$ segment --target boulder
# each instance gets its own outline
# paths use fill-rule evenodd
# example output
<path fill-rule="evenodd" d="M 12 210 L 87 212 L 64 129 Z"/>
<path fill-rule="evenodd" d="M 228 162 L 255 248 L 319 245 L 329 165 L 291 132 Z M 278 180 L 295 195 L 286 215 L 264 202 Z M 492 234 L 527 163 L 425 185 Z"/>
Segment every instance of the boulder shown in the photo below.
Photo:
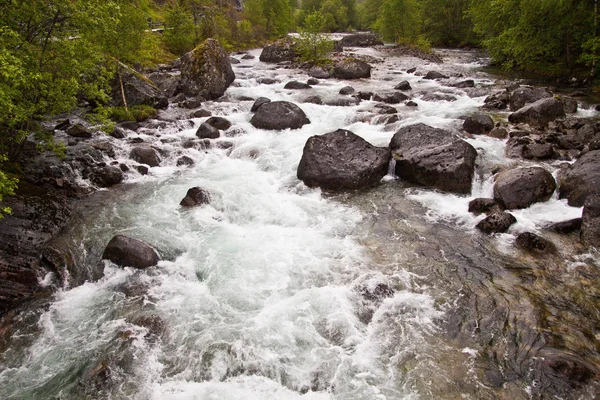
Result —
<path fill-rule="evenodd" d="M 374 94 L 372 100 L 375 101 L 383 102 L 389 104 L 397 104 L 401 103 L 401 102 L 409 99 L 409 97 L 402 93 L 397 91 L 398 92 L 382 93 Z"/>
<path fill-rule="evenodd" d="M 225 130 L 229 129 L 232 125 L 230 121 L 225 118 L 217 116 L 215 116 L 207 119 L 205 122 L 210 125 L 220 130 Z"/>
<path fill-rule="evenodd" d="M 181 200 L 180 205 L 183 207 L 193 207 L 201 205 L 210 203 L 210 193 L 206 189 L 199 187 L 193 187 L 188 190 L 185 197 Z"/>
<path fill-rule="evenodd" d="M 408 107 L 418 107 L 418 104 L 416 102 L 412 101 L 408 101 L 405 105 Z"/>
<path fill-rule="evenodd" d="M 124 177 L 123 172 L 120 168 L 115 167 L 111 166 L 104 166 L 94 170 L 91 176 L 91 179 L 93 183 L 100 187 L 109 187 L 122 182 Z"/>
<path fill-rule="evenodd" d="M 525 106 L 513 113 L 509 115 L 509 121 L 512 123 L 527 123 L 531 125 L 544 126 L 548 125 L 548 123 L 558 118 L 566 116 L 563 107 L 563 106 L 560 100 L 553 98 L 545 98 Z"/>
<path fill-rule="evenodd" d="M 320 96 L 315 95 L 307 97 L 302 101 L 305 103 L 309 103 L 321 105 L 323 102 Z"/>
<path fill-rule="evenodd" d="M 179 85 L 179 76 L 171 74 L 167 72 L 154 72 L 147 75 L 148 79 L 150 79 L 167 98 L 173 97 L 176 93 Z"/>
<path fill-rule="evenodd" d="M 521 158 L 523 154 L 523 150 L 525 146 L 531 144 L 532 140 L 527 137 L 512 137 L 506 142 L 505 152 L 506 156 L 510 158 Z"/>
<path fill-rule="evenodd" d="M 72 137 L 83 138 L 91 138 L 93 134 L 92 133 L 88 128 L 79 123 L 72 125 L 68 128 L 66 130 L 66 134 Z"/>
<path fill-rule="evenodd" d="M 493 212 L 498 212 L 502 211 L 500 206 L 494 199 L 484 198 L 477 198 L 471 201 L 470 200 L 468 207 L 468 211 L 477 215 L 484 213 L 487 214 Z"/>
<path fill-rule="evenodd" d="M 463 129 L 467 132 L 473 134 L 482 134 L 490 132 L 494 128 L 494 124 L 492 119 L 488 115 L 482 114 L 475 114 L 466 118 L 463 124 Z"/>
<path fill-rule="evenodd" d="M 148 146 L 140 146 L 132 149 L 130 153 L 130 158 L 136 161 L 141 164 L 145 164 L 151 167 L 157 167 L 160 163 L 160 159 L 156 151 L 152 148 Z"/>
<path fill-rule="evenodd" d="M 310 89 L 311 87 L 309 84 L 297 81 L 289 81 L 284 87 L 284 89 L 301 89 L 299 90 L 306 89 Z"/>
<path fill-rule="evenodd" d="M 568 199 L 568 205 L 576 207 L 583 207 L 587 197 L 591 193 L 600 193 L 600 150 L 594 150 L 586 153 L 582 156 L 573 164 L 559 174 L 559 197 Z"/>
<path fill-rule="evenodd" d="M 596 136 L 596 131 L 593 125 L 589 124 L 586 124 L 577 129 L 576 136 L 576 138 L 581 142 L 586 144 L 592 141 Z M 68 134 L 68 129 L 67 132 Z"/>
<path fill-rule="evenodd" d="M 499 127 L 495 127 L 490 131 L 488 135 L 491 137 L 493 137 L 499 139 L 506 139 L 508 136 L 508 132 L 505 128 Z"/>
<path fill-rule="evenodd" d="M 477 152 L 470 144 L 454 136 L 451 132 L 421 124 L 417 124 L 404 127 L 397 131 L 390 142 L 390 148 L 396 161 L 396 175 L 402 178 L 417 184 L 457 193 L 470 193 L 471 185 L 474 174 L 474 169 Z"/>
<path fill-rule="evenodd" d="M 361 91 L 357 93 L 357 97 L 361 100 L 369 100 L 372 98 L 373 94 L 373 92 L 365 92 Z"/>
<path fill-rule="evenodd" d="M 500 91 L 494 93 L 490 95 L 484 100 L 484 104 L 483 108 L 491 109 L 495 109 L 502 110 L 508 108 L 509 99 L 509 95 L 507 91 Z"/>
<path fill-rule="evenodd" d="M 261 106 L 267 103 L 271 102 L 271 100 L 265 97 L 259 97 L 253 104 L 250 111 L 252 112 L 256 112 Z"/>
<path fill-rule="evenodd" d="M 279 81 L 275 79 L 271 78 L 258 78 L 257 81 L 257 83 L 266 85 L 270 85 L 274 84 L 279 83 Z"/>
<path fill-rule="evenodd" d="M 395 107 L 385 104 L 377 104 L 373 107 L 377 110 L 374 111 L 380 114 L 394 114 L 398 113 L 398 111 Z"/>
<path fill-rule="evenodd" d="M 412 88 L 409 82 L 405 80 L 401 82 L 394 87 L 395 90 L 402 90 L 400 91 L 412 90 Z"/>
<path fill-rule="evenodd" d="M 159 109 L 163 109 L 168 107 L 168 101 L 167 97 L 156 84 L 142 74 L 127 66 L 119 62 L 119 72 L 113 80 L 111 84 L 112 105 L 117 106 L 124 106 L 123 96 L 128 107 L 132 107 L 138 105 L 147 105 Z"/>
<path fill-rule="evenodd" d="M 209 111 L 204 109 L 200 109 L 193 112 L 192 115 L 193 118 L 200 118 L 209 117 L 213 114 Z"/>
<path fill-rule="evenodd" d="M 380 40 L 375 34 L 369 33 L 359 33 L 345 36 L 341 39 L 337 46 L 342 47 L 370 47 L 379 45 L 383 45 L 383 41 Z"/>
<path fill-rule="evenodd" d="M 584 206 L 582 218 L 581 237 L 583 243 L 589 246 L 600 248 L 600 194 L 596 193 L 595 194 L 587 196 Z"/>
<path fill-rule="evenodd" d="M 539 100 L 552 97 L 552 94 L 543 88 L 535 88 L 521 87 L 512 91 L 510 95 L 510 111 L 516 111 L 528 104 L 533 103 Z"/>
<path fill-rule="evenodd" d="M 180 88 L 183 93 L 188 96 L 196 97 L 200 96 L 208 100 L 213 100 L 222 96 L 235 78 L 228 55 L 216 39 L 207 39 L 193 50 L 182 57 Z"/>
<path fill-rule="evenodd" d="M 142 269 L 156 265 L 161 259 L 153 247 L 140 240 L 136 239 L 120 234 L 118 234 L 111 239 L 104 251 L 102 255 L 102 259 L 107 259 L 116 264 L 123 267 L 132 267 Z"/>
<path fill-rule="evenodd" d="M 318 79 L 314 78 L 309 78 L 306 83 L 309 85 L 318 85 L 320 83 Z"/>
<path fill-rule="evenodd" d="M 250 121 L 253 126 L 260 129 L 274 130 L 293 129 L 298 129 L 306 124 L 310 123 L 310 121 L 300 107 L 292 103 L 284 101 L 277 101 L 264 104 L 259 108 Z"/>
<path fill-rule="evenodd" d="M 319 79 L 327 79 L 331 77 L 331 72 L 321 67 L 317 66 L 313 66 L 308 72 L 308 75 L 314 78 Z"/>
<path fill-rule="evenodd" d="M 533 255 L 538 256 L 543 256 L 557 253 L 556 246 L 552 242 L 533 233 L 529 232 L 525 232 L 518 235 L 516 239 L 516 243 L 517 247 Z"/>
<path fill-rule="evenodd" d="M 450 84 L 451 87 L 462 88 L 471 88 L 475 87 L 475 83 L 474 80 L 470 79 L 466 79 L 468 80 L 464 80 Z"/>
<path fill-rule="evenodd" d="M 435 71 L 430 71 L 425 75 L 424 79 L 431 80 L 441 79 L 445 79 L 449 78 L 449 77 L 439 72 Z"/>
<path fill-rule="evenodd" d="M 578 109 L 578 104 L 576 100 L 572 98 L 563 98 L 562 100 L 565 112 L 569 114 L 576 113 Z"/>
<path fill-rule="evenodd" d="M 340 79 L 351 79 L 370 78 L 372 66 L 367 63 L 363 61 L 353 58 L 346 58 L 335 65 L 333 72 L 333 76 Z"/>
<path fill-rule="evenodd" d="M 340 88 L 339 94 L 344 95 L 349 95 L 355 92 L 355 89 L 351 86 L 346 86 L 341 89 Z"/>
<path fill-rule="evenodd" d="M 422 98 L 422 100 L 426 101 L 435 102 L 439 102 L 443 101 L 452 102 L 457 100 L 456 96 L 450 94 L 442 93 L 426 93 Z"/>
<path fill-rule="evenodd" d="M 277 63 L 287 61 L 293 61 L 297 56 L 295 49 L 295 44 L 293 39 L 289 37 L 284 38 L 264 47 L 258 59 L 263 62 L 273 63 Z"/>
<path fill-rule="evenodd" d="M 547 201 L 551 196 L 556 188 L 556 183 L 551 173 L 540 167 L 528 167 L 524 168 L 518 168 L 505 171 L 497 175 L 494 185 L 494 199 L 506 209 L 519 209 L 528 207 L 534 203 Z"/>
<path fill-rule="evenodd" d="M 176 164 L 178 166 L 192 166 L 194 165 L 194 161 L 191 157 L 187 156 L 183 156 L 179 158 L 178 157 Z"/>
<path fill-rule="evenodd" d="M 503 233 L 507 232 L 511 225 L 518 221 L 516 219 L 512 214 L 505 212 L 498 212 L 490 215 L 476 225 L 476 228 L 487 234 L 498 233 Z"/>
<path fill-rule="evenodd" d="M 116 139 L 124 139 L 127 135 L 126 130 L 119 126 L 115 126 L 111 133 L 110 131 L 110 136 L 111 136 Z"/>
<path fill-rule="evenodd" d="M 582 222 L 582 218 L 577 218 L 569 220 L 559 222 L 553 224 L 548 227 L 548 229 L 558 233 L 565 234 L 571 233 L 577 231 L 581 229 Z"/>
<path fill-rule="evenodd" d="M 361 189 L 375 185 L 386 175 L 390 158 L 389 149 L 385 148 L 375 147 L 360 137 L 347 130 L 339 129 L 339 130 L 321 135 L 313 136 L 308 139 L 304 148 L 302 157 L 297 170 L 297 177 L 310 187 L 319 187 L 329 190 Z"/>
<path fill-rule="evenodd" d="M 354 106 L 360 104 L 360 99 L 356 97 L 339 97 L 334 99 L 326 101 L 325 104 L 331 106 L 346 107 L 350 106 Z"/>
<path fill-rule="evenodd" d="M 549 159 L 555 157 L 554 147 L 548 143 L 542 144 L 536 143 L 528 144 L 523 147 L 522 153 L 522 157 L 526 159 Z"/>
<path fill-rule="evenodd" d="M 246 60 L 250 60 L 255 59 L 255 56 L 254 56 L 250 54 L 245 54 L 245 55 L 241 57 L 241 59 Z"/>
<path fill-rule="evenodd" d="M 201 139 L 215 139 L 220 137 L 220 132 L 218 129 L 206 122 L 203 122 L 199 127 L 196 133 L 196 136 Z"/>

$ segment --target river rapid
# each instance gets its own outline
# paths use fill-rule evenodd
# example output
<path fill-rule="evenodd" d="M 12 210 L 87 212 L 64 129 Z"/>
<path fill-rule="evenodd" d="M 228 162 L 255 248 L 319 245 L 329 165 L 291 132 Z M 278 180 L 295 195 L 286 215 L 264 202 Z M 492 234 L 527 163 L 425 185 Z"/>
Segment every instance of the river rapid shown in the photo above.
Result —
<path fill-rule="evenodd" d="M 285 82 L 308 79 L 305 71 L 259 62 L 260 49 L 249 52 L 257 58 L 233 65 L 237 78 L 221 101 L 204 103 L 202 107 L 233 122 L 233 127 L 209 149 L 184 148 L 181 143 L 194 138 L 197 127 L 207 118 L 187 119 L 181 110 L 171 107 L 160 116 L 170 122 L 153 134 L 142 129 L 134 135 L 163 149 L 163 162 L 146 176 L 132 172 L 120 187 L 97 192 L 80 206 L 72 224 L 58 239 L 71 248 L 77 270 L 71 269 L 72 276 L 98 277 L 79 286 L 65 285 L 50 300 L 33 303 L 16 315 L 10 333 L 0 343 L 0 399 L 193 399 L 246 400 L 547 399 L 592 399 L 600 397 L 600 385 L 595 382 L 600 366 L 600 255 L 581 246 L 576 236 L 559 236 L 544 230 L 551 223 L 579 217 L 583 211 L 555 198 L 514 213 L 518 221 L 508 233 L 489 237 L 475 230 L 479 217 L 467 212 L 470 199 L 492 196 L 492 170 L 499 165 L 532 163 L 505 158 L 503 140 L 482 136 L 465 138 L 478 150 L 477 168 L 471 196 L 459 196 L 417 187 L 388 175 L 375 189 L 333 195 L 305 187 L 295 174 L 307 138 L 342 128 L 354 132 L 376 146 L 387 146 L 397 128 L 419 122 L 459 132 L 463 115 L 475 112 L 489 93 L 504 86 L 480 69 L 485 60 L 467 51 L 442 51 L 443 65 L 371 49 L 361 49 L 354 52 L 376 58 L 371 79 L 355 81 L 322 80 L 310 90 L 285 90 Z M 334 101 L 342 87 L 352 85 L 357 91 L 388 92 L 401 80 L 409 80 L 416 108 L 398 105 L 400 122 L 378 125 L 371 100 L 355 106 L 337 107 L 302 102 L 311 95 Z M 260 96 L 297 103 L 312 122 L 296 131 L 263 131 L 250 126 L 252 100 Z M 105 246 L 116 232 L 139 238 L 157 247 L 164 261 L 144 271 L 120 267 L 99 259 Z M 541 233 L 556 244 L 560 254 L 538 259 L 518 251 L 514 245 L 516 234 L 527 231 Z M 433 69 L 461 79 L 475 79 L 476 89 L 456 89 L 418 76 Z M 178 205 L 188 189 L 200 185 L 211 192 L 211 204 L 185 210 Z M 453 95 L 456 101 L 423 100 L 431 93 Z M 191 168 L 176 166 L 176 160 L 184 154 L 196 162 Z M 121 143 L 120 156 L 128 162 L 129 146 Z M 273 85 L 258 84 L 260 77 L 279 80 Z M 58 278 L 49 274 L 43 284 L 52 285 Z M 595 112 L 582 109 L 577 116 L 593 116 Z M 495 120 L 506 120 L 508 113 L 496 113 Z M 543 164 L 555 172 L 559 165 Z M 404 72 L 417 66 L 416 75 Z"/>

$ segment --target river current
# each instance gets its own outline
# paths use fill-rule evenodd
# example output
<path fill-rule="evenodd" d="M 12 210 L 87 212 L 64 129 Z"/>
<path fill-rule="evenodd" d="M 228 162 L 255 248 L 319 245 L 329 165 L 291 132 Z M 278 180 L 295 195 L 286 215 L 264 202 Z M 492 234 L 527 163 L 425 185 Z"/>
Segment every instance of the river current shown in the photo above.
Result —
<path fill-rule="evenodd" d="M 357 53 L 377 58 L 371 79 L 356 81 L 322 80 L 310 90 L 287 90 L 282 87 L 291 80 L 307 81 L 306 72 L 258 62 L 259 49 L 249 52 L 257 58 L 233 66 L 237 77 L 222 101 L 204 103 L 202 107 L 233 122 L 233 127 L 209 149 L 182 148 L 181 143 L 195 137 L 196 128 L 207 118 L 185 119 L 178 109 L 168 109 L 161 117 L 175 121 L 152 135 L 140 131 L 136 136 L 165 150 L 162 164 L 143 177 L 132 172 L 120 188 L 97 192 L 79 211 L 72 226 L 60 239 L 70 244 L 80 269 L 102 272 L 99 279 L 61 288 L 48 303 L 21 311 L 11 339 L 0 354 L 0 399 L 103 399 L 334 400 L 597 398 L 600 388 L 593 379 L 572 387 L 565 375 L 549 369 L 547 359 L 575 360 L 598 372 L 600 330 L 598 272 L 600 256 L 579 246 L 574 239 L 543 233 L 557 244 L 562 255 L 541 261 L 517 252 L 513 244 L 516 234 L 526 231 L 543 232 L 548 224 L 581 216 L 581 211 L 556 198 L 513 213 L 518 221 L 507 234 L 488 237 L 474 230 L 479 218 L 467 212 L 470 199 L 492 196 L 491 172 L 496 166 L 525 162 L 504 157 L 504 141 L 488 137 L 465 138 L 478 150 L 477 171 L 471 196 L 458 196 L 416 187 L 389 175 L 375 188 L 355 193 L 329 194 L 307 187 L 296 178 L 296 170 L 308 137 L 344 128 L 377 145 L 386 147 L 397 128 L 419 122 L 459 132 L 463 116 L 477 110 L 491 90 L 503 87 L 479 68 L 486 61 L 469 52 L 445 51 L 445 63 L 438 65 L 410 57 L 399 57 L 370 48 Z M 310 95 L 333 101 L 342 87 L 352 85 L 357 91 L 388 92 L 401 80 L 409 80 L 417 109 L 398 105 L 400 121 L 390 125 L 378 124 L 370 100 L 355 106 L 337 107 L 302 102 Z M 263 131 L 249 124 L 251 100 L 260 96 L 297 103 L 312 122 L 296 131 Z M 122 269 L 99 258 L 106 244 L 118 232 L 137 237 L 155 246 L 164 260 L 148 270 Z M 476 89 L 456 89 L 418 76 L 432 69 L 476 82 Z M 188 188 L 201 185 L 211 193 L 211 204 L 186 210 L 178 205 Z M 430 93 L 453 95 L 456 101 L 423 100 Z M 175 166 L 179 156 L 188 155 L 196 164 L 190 168 Z M 279 80 L 273 85 L 258 84 L 259 77 Z M 128 147 L 120 148 L 122 161 L 127 162 Z M 582 109 L 577 116 L 592 116 L 594 112 Z M 50 284 L 57 278 L 49 275 L 43 283 Z M 417 75 L 404 72 L 417 66 Z M 554 172 L 557 165 L 543 164 Z M 494 117 L 506 120 L 506 112 Z"/>

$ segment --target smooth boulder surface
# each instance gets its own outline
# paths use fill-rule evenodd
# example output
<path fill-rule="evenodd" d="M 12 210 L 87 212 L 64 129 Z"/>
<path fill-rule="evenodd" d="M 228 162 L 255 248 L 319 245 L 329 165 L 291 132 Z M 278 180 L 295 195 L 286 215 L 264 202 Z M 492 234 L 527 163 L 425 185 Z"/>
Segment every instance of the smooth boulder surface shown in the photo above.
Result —
<path fill-rule="evenodd" d="M 533 203 L 547 201 L 551 196 L 556 188 L 556 183 L 551 173 L 540 167 L 528 167 L 524 168 L 518 168 L 502 172 L 496 178 L 494 186 L 494 199 L 506 209 L 520 209 L 528 207 Z"/>
<path fill-rule="evenodd" d="M 265 97 L 258 97 L 260 98 L 256 99 L 252 106 L 250 111 L 252 112 L 256 112 L 261 106 L 267 103 L 271 102 L 271 100 Z"/>
<path fill-rule="evenodd" d="M 351 58 L 346 58 L 335 65 L 333 72 L 333 77 L 341 79 L 353 79 L 370 78 L 372 66 L 367 63 L 363 61 L 357 59 Z"/>
<path fill-rule="evenodd" d="M 193 187 L 188 190 L 185 197 L 181 200 L 180 205 L 183 207 L 192 207 L 210 203 L 210 193 L 206 189 L 199 187 Z"/>
<path fill-rule="evenodd" d="M 145 164 L 151 167 L 157 167 L 160 163 L 160 159 L 156 151 L 152 148 L 148 146 L 139 146 L 141 147 L 136 147 L 132 149 L 130 153 L 130 157 L 141 164 Z"/>
<path fill-rule="evenodd" d="M 220 137 L 220 133 L 219 129 L 218 129 L 212 125 L 206 122 L 205 122 L 200 125 L 198 129 L 197 128 L 196 136 L 201 139 L 215 139 Z"/>
<path fill-rule="evenodd" d="M 91 138 L 93 135 L 91 131 L 86 127 L 79 123 L 72 125 L 68 128 L 65 130 L 66 134 L 72 137 L 83 138 L 88 139 L 86 138 Z"/>
<path fill-rule="evenodd" d="M 510 93 L 510 103 L 509 101 L 511 111 L 516 111 L 528 104 L 533 103 L 539 100 L 552 97 L 552 94 L 543 88 L 534 88 L 522 87 L 514 90 Z"/>
<path fill-rule="evenodd" d="M 494 124 L 492 119 L 488 115 L 482 114 L 474 114 L 474 115 L 467 117 L 463 124 L 463 129 L 467 132 L 473 134 L 482 134 L 490 132 L 494 128 Z"/>
<path fill-rule="evenodd" d="M 215 116 L 213 117 L 207 118 L 206 123 L 214 127 L 219 130 L 225 130 L 229 129 L 232 125 L 230 121 L 223 117 Z"/>
<path fill-rule="evenodd" d="M 449 78 L 449 77 L 437 71 L 430 71 L 425 75 L 424 79 L 431 80 L 441 79 L 445 79 Z"/>
<path fill-rule="evenodd" d="M 310 89 L 311 87 L 309 84 L 297 81 L 289 81 L 284 87 L 284 89 L 298 89 L 296 90 Z"/>
<path fill-rule="evenodd" d="M 289 38 L 285 38 L 264 47 L 258 59 L 263 62 L 273 63 L 277 63 L 287 61 L 293 61 L 297 56 L 295 49 L 295 45 L 293 39 Z"/>
<path fill-rule="evenodd" d="M 551 254 L 555 254 L 557 252 L 556 247 L 552 242 L 540 236 L 530 232 L 525 232 L 519 235 L 518 235 L 515 242 L 517 247 L 533 255 L 538 256 L 543 256 Z"/>
<path fill-rule="evenodd" d="M 314 78 L 319 79 L 327 79 L 331 77 L 331 71 L 327 70 L 322 67 L 317 66 L 313 66 L 308 72 L 308 75 Z"/>
<path fill-rule="evenodd" d="M 213 100 L 222 96 L 235 78 L 228 54 L 215 39 L 207 39 L 193 50 L 182 57 L 180 88 L 183 93 L 187 96 L 195 97 L 200 96 L 208 100 Z"/>
<path fill-rule="evenodd" d="M 587 197 L 585 202 L 582 219 L 581 234 L 581 238 L 584 244 L 598 248 L 600 248 L 600 194 L 595 194 Z"/>
<path fill-rule="evenodd" d="M 386 175 L 390 157 L 389 149 L 374 146 L 350 131 L 339 129 L 339 130 L 321 135 L 313 136 L 308 139 L 304 148 L 302 157 L 297 170 L 297 177 L 310 187 L 319 187 L 329 190 L 349 190 L 365 188 L 375 185 Z"/>
<path fill-rule="evenodd" d="M 383 102 L 387 104 L 398 104 L 410 98 L 408 96 L 400 92 L 391 92 L 389 93 L 382 93 L 374 94 L 372 100 L 375 101 Z"/>
<path fill-rule="evenodd" d="M 470 193 L 477 153 L 475 149 L 468 143 L 454 136 L 451 132 L 435 128 L 421 123 L 404 127 L 397 131 L 390 142 L 391 155 L 396 159 L 396 175 L 411 182 L 445 191 L 464 194 Z"/>
<path fill-rule="evenodd" d="M 586 153 L 567 169 L 563 171 L 559 174 L 559 197 L 568 199 L 568 205 L 576 207 L 583 207 L 587 197 L 591 193 L 600 193 L 600 150 L 594 150 Z"/>
<path fill-rule="evenodd" d="M 405 80 L 397 84 L 394 88 L 396 90 L 400 90 L 404 91 L 408 90 L 412 90 L 412 88 L 409 82 Z"/>
<path fill-rule="evenodd" d="M 499 233 L 503 233 L 507 232 L 511 225 L 518 221 L 516 219 L 512 214 L 505 212 L 498 212 L 490 215 L 476 225 L 476 228 L 487 234 Z"/>
<path fill-rule="evenodd" d="M 484 213 L 487 214 L 492 212 L 496 212 L 501 211 L 500 207 L 496 201 L 492 199 L 486 198 L 477 198 L 471 201 L 470 200 L 468 207 L 468 211 L 477 215 Z"/>
<path fill-rule="evenodd" d="M 292 103 L 284 101 L 276 101 L 263 104 L 254 115 L 250 121 L 253 126 L 260 129 L 274 130 L 293 129 L 298 129 L 306 124 L 310 123 L 310 121 L 300 107 Z"/>
<path fill-rule="evenodd" d="M 369 33 L 359 33 L 348 35 L 343 37 L 337 45 L 339 47 L 370 47 L 378 45 L 383 45 L 383 41 L 380 40 L 375 34 Z"/>
<path fill-rule="evenodd" d="M 117 106 L 124 106 L 123 96 L 129 108 L 138 105 L 147 105 L 159 109 L 163 109 L 168 107 L 168 100 L 166 96 L 156 84 L 142 74 L 119 62 L 119 74 L 112 80 L 111 87 L 112 105 Z"/>
<path fill-rule="evenodd" d="M 508 116 L 511 123 L 527 123 L 531 125 L 542 126 L 546 126 L 550 122 L 558 118 L 565 116 L 563 105 L 560 100 L 553 98 L 545 98 L 525 106 Z"/>
<path fill-rule="evenodd" d="M 568 220 L 555 223 L 549 226 L 548 229 L 557 233 L 564 234 L 572 233 L 581 229 L 582 223 L 582 218 L 576 218 L 574 219 Z"/>
<path fill-rule="evenodd" d="M 109 187 L 117 184 L 122 182 L 124 178 L 123 171 L 119 168 L 111 166 L 104 166 L 94 170 L 90 178 L 97 185 L 101 187 Z"/>
<path fill-rule="evenodd" d="M 107 259 L 116 264 L 123 267 L 131 267 L 143 269 L 148 267 L 155 266 L 161 259 L 154 248 L 143 241 L 119 234 L 111 239 L 104 251 L 102 255 L 102 259 Z"/>

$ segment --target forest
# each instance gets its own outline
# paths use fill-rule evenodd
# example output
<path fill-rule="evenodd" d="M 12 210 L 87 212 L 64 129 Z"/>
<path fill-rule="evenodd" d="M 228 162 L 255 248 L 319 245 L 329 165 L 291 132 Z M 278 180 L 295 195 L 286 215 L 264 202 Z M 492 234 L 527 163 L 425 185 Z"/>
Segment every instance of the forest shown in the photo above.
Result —
<path fill-rule="evenodd" d="M 7 164 L 19 149 L 19 144 L 32 132 L 43 117 L 71 110 L 83 101 L 97 107 L 107 103 L 111 80 L 120 61 L 140 69 L 171 61 L 184 54 L 209 37 L 216 38 L 229 51 L 256 47 L 294 31 L 315 30 L 314 20 L 322 32 L 340 32 L 358 30 L 373 30 L 385 40 L 426 50 L 434 46 L 481 46 L 488 50 L 493 63 L 508 69 L 520 69 L 550 76 L 595 76 L 600 45 L 597 0 L 249 0 L 241 1 L 225 0 L 3 0 L 0 5 L 0 163 Z M 0 169 L 0 200 L 15 189 L 16 179 L 4 167 Z"/>

